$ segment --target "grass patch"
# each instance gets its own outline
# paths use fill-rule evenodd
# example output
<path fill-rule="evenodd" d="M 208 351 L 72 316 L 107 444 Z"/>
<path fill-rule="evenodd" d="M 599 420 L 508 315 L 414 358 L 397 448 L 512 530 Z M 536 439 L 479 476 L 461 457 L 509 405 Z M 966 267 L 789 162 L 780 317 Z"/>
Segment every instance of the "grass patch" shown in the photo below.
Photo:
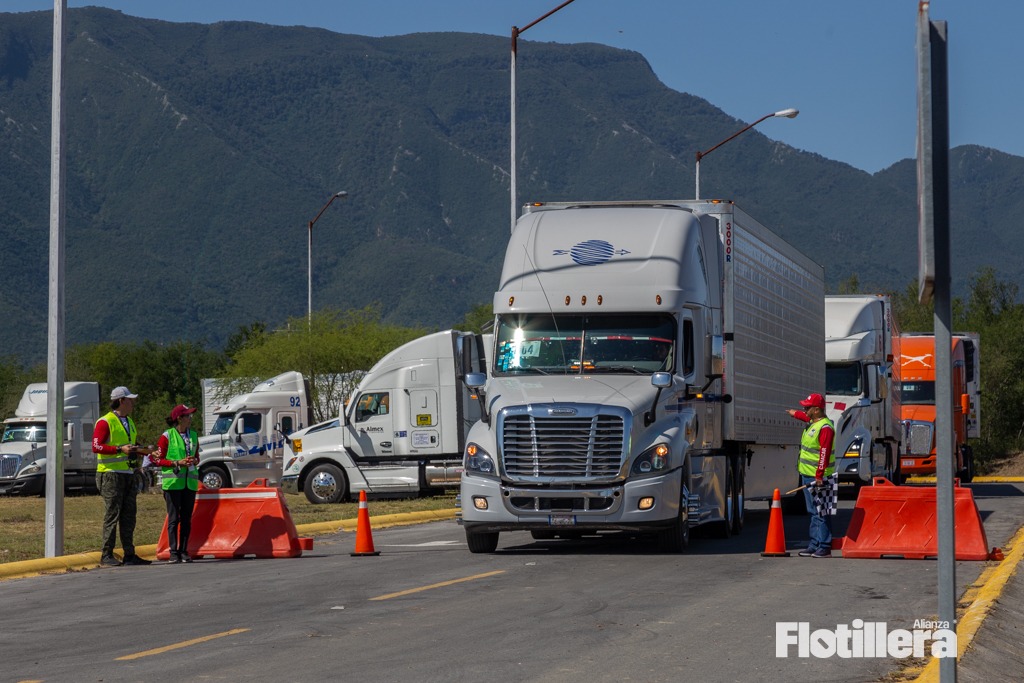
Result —
<path fill-rule="evenodd" d="M 45 528 L 46 500 L 40 497 L 0 497 L 0 563 L 43 558 L 45 553 Z M 64 498 L 64 554 L 100 551 L 104 506 L 100 495 L 69 494 Z M 312 505 L 302 494 L 284 495 L 290 514 L 295 525 L 357 518 L 359 504 Z M 156 544 L 166 519 L 166 509 L 161 492 L 152 490 L 137 497 L 138 514 L 134 540 L 138 546 Z M 455 507 L 455 491 L 448 494 L 421 498 L 371 500 L 368 505 L 371 516 L 419 511 L 451 509 Z"/>

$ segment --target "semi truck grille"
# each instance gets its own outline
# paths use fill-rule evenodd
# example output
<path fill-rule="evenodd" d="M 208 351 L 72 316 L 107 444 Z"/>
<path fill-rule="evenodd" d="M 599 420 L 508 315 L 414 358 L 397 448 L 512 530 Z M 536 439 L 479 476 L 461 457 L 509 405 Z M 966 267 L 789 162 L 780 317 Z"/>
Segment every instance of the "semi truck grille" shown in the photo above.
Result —
<path fill-rule="evenodd" d="M 904 424 L 904 441 L 906 454 L 911 455 L 925 455 L 930 454 L 932 448 L 933 436 L 933 423 L 906 421 Z"/>
<path fill-rule="evenodd" d="M 21 459 L 20 455 L 0 455 L 0 478 L 5 478 L 14 477 L 17 473 L 20 467 Z"/>
<path fill-rule="evenodd" d="M 505 473 L 512 479 L 610 479 L 618 475 L 621 466 L 625 435 L 623 419 L 617 415 L 569 416 L 506 415 L 503 422 L 502 455 Z"/>

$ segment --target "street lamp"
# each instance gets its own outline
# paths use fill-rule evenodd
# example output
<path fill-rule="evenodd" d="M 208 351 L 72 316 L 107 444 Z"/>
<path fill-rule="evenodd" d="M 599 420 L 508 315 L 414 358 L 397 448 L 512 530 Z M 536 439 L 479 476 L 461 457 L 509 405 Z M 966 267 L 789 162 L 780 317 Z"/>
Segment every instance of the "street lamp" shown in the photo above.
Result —
<path fill-rule="evenodd" d="M 700 199 L 700 163 L 702 158 L 723 145 L 767 119 L 774 117 L 795 118 L 799 112 L 797 109 L 790 108 L 768 114 L 755 121 L 728 138 L 720 142 L 704 152 L 696 151 L 696 169 L 695 174 L 696 178 L 695 199 Z"/>
<path fill-rule="evenodd" d="M 520 34 L 573 2 L 575 0 L 565 0 L 560 5 L 522 28 L 513 25 L 511 32 L 511 49 L 510 86 L 511 90 L 510 123 L 510 178 L 511 230 L 514 230 L 518 214 L 517 187 L 516 181 L 517 175 L 516 152 L 516 70 L 518 38 Z"/>
<path fill-rule="evenodd" d="M 311 326 L 312 303 L 312 234 L 313 226 L 335 199 L 344 198 L 348 196 L 347 191 L 339 191 L 331 196 L 331 197 L 316 216 L 308 222 L 308 325 Z"/>

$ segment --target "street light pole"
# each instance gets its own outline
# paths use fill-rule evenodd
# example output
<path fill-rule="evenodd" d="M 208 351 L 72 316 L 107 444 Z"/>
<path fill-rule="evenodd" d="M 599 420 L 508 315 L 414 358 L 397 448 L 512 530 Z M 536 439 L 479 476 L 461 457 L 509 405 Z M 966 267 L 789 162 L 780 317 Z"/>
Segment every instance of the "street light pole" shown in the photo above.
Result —
<path fill-rule="evenodd" d="M 790 108 L 768 114 L 748 125 L 736 133 L 703 152 L 699 151 L 696 152 L 696 163 L 695 176 L 696 180 L 695 193 L 695 199 L 700 199 L 700 162 L 703 157 L 757 125 L 766 119 L 774 117 L 795 118 L 800 112 L 796 109 Z"/>
<path fill-rule="evenodd" d="M 510 198 L 511 230 L 514 230 L 518 214 L 517 185 L 516 140 L 516 71 L 518 38 L 520 34 L 573 2 L 575 0 L 567 0 L 560 5 L 522 28 L 513 25 L 511 32 L 511 55 L 510 78 L 511 101 L 510 107 Z"/>
<path fill-rule="evenodd" d="M 312 304 L 312 234 L 313 226 L 319 219 L 335 199 L 347 197 L 348 193 L 345 191 L 339 191 L 331 196 L 331 197 L 316 216 L 308 222 L 308 326 L 311 326 Z"/>

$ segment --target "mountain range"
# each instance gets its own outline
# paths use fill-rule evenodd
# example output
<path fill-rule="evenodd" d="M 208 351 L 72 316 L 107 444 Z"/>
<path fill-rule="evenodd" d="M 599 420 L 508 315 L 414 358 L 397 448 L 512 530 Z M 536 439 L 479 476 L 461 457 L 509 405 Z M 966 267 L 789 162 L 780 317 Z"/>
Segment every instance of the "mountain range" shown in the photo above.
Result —
<path fill-rule="evenodd" d="M 65 74 L 66 150 L 66 328 L 68 345 L 103 341 L 198 340 L 217 346 L 241 327 L 259 319 L 274 327 L 306 313 L 309 223 L 336 191 L 349 193 L 322 214 L 312 230 L 313 307 L 345 309 L 378 305 L 386 322 L 442 328 L 457 324 L 469 309 L 492 299 L 509 231 L 509 70 L 507 37 L 431 32 L 377 39 L 310 28 L 230 22 L 209 25 L 155 21 L 92 7 L 69 10 Z M 640 54 L 597 44 L 521 43 L 518 62 L 518 187 L 521 201 L 691 198 L 694 154 L 745 126 L 695 94 L 680 93 L 663 85 Z M 855 276 L 864 290 L 901 290 L 917 278 L 916 162 L 905 159 L 875 174 L 779 143 L 753 130 L 702 161 L 701 197 L 731 199 L 824 266 L 831 290 Z M 0 354 L 35 363 L 46 356 L 52 12 L 0 13 L 0 269 L 6 282 L 0 293 Z M 950 151 L 954 291 L 961 294 L 981 266 L 993 266 L 1001 278 L 1024 281 L 1024 234 L 1015 218 L 1024 206 L 1024 159 L 987 148 L 963 145 Z"/>

